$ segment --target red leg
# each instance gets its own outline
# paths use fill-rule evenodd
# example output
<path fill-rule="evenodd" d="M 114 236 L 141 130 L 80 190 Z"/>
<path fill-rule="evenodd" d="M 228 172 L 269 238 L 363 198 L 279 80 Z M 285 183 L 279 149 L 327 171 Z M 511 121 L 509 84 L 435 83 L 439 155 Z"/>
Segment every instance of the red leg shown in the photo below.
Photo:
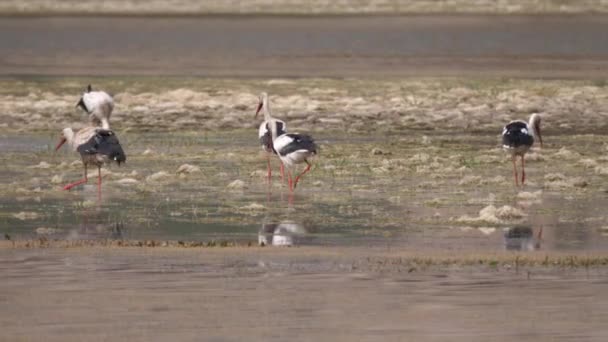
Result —
<path fill-rule="evenodd" d="M 281 178 L 281 182 L 283 182 L 285 177 L 284 176 L 284 165 L 281 160 L 280 172 Z"/>
<path fill-rule="evenodd" d="M 525 168 L 524 155 L 521 156 L 522 170 L 522 175 L 521 182 L 522 186 L 524 185 L 525 181 Z"/>
<path fill-rule="evenodd" d="M 311 165 L 306 159 L 305 161 L 307 165 L 306 169 L 299 175 L 295 178 L 294 187 L 294 188 L 296 187 L 298 182 L 301 177 L 302 176 L 306 173 L 311 169 Z"/>
<path fill-rule="evenodd" d="M 290 170 L 288 170 L 288 182 L 290 191 L 293 192 L 294 187 L 293 184 L 292 175 Z"/>
<path fill-rule="evenodd" d="M 267 164 L 268 170 L 267 175 L 269 183 L 271 180 L 272 173 L 271 169 L 270 154 L 267 154 Z"/>
<path fill-rule="evenodd" d="M 518 186 L 518 176 L 516 164 L 516 157 L 514 154 L 512 157 L 513 168 L 513 172 L 515 181 L 515 185 Z"/>
<path fill-rule="evenodd" d="M 88 165 L 84 164 L 84 178 L 76 182 L 68 184 L 69 185 L 64 186 L 63 190 L 69 190 L 75 186 L 85 183 L 88 181 L 87 174 L 87 166 Z"/>

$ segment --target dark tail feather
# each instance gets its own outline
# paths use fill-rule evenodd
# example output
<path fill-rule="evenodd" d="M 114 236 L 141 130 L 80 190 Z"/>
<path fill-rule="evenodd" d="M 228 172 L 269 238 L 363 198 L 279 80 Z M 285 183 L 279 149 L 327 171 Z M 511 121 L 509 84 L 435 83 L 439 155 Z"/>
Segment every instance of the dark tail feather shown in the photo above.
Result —
<path fill-rule="evenodd" d="M 100 154 L 108 156 L 108 158 L 120 164 L 126 162 L 126 155 L 123 150 L 116 135 L 111 130 L 98 130 L 98 132 L 86 143 L 78 147 L 78 152 L 82 154 Z"/>
<path fill-rule="evenodd" d="M 298 136 L 297 140 L 299 143 L 299 147 L 307 150 L 316 154 L 318 153 L 318 146 L 315 142 L 311 136 L 302 134 Z"/>

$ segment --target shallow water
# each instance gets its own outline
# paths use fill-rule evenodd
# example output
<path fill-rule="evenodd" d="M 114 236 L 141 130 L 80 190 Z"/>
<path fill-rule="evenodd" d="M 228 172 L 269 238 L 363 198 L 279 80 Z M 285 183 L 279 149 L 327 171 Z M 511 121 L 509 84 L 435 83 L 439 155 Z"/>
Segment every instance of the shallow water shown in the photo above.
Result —
<path fill-rule="evenodd" d="M 42 134 L 30 136 L 8 134 L 0 137 L 3 160 L 1 168 L 0 219 L 2 230 L 14 239 L 45 237 L 53 239 L 119 239 L 260 241 L 265 244 L 385 246 L 418 250 L 495 251 L 506 249 L 572 251 L 599 251 L 608 247 L 605 207 L 608 203 L 601 166 L 606 162 L 596 156 L 595 169 L 582 167 L 579 161 L 604 153 L 595 136 L 576 136 L 572 150 L 560 150 L 572 137 L 546 137 L 547 146 L 530 154 L 527 165 L 528 185 L 522 189 L 514 188 L 509 158 L 496 146 L 497 136 L 434 135 L 429 137 L 385 135 L 354 139 L 339 135 L 315 135 L 322 149 L 312 171 L 305 176 L 293 196 L 278 178 L 278 163 L 274 160 L 274 177 L 270 186 L 266 180 L 265 157 L 256 144 L 255 131 L 234 131 L 221 133 L 126 133 L 118 135 L 128 154 L 127 164 L 104 172 L 101 201 L 97 199 L 96 170 L 91 171 L 90 184 L 65 192 L 60 187 L 81 177 L 81 167 L 75 154 L 67 151 L 52 153 L 55 136 Z M 179 175 L 175 172 L 182 163 L 199 167 L 200 172 Z M 236 180 L 242 181 L 242 186 L 233 189 L 228 186 Z"/>
<path fill-rule="evenodd" d="M 0 49 L 4 52 L 0 75 L 155 75 L 243 77 L 343 77 L 446 76 L 483 76 L 589 78 L 605 77 L 606 38 L 603 34 L 608 24 L 608 15 L 515 15 L 495 16 L 463 15 L 284 17 L 279 16 L 130 17 L 61 17 L 3 18 L 0 22 Z"/>
<path fill-rule="evenodd" d="M 555 274 L 460 270 L 387 274 L 353 270 L 347 257 L 323 255 L 317 249 L 266 249 L 244 253 L 240 249 L 207 250 L 203 252 L 165 249 L 148 250 L 100 249 L 68 250 L 64 249 L 0 250 L 0 272 L 4 275 L 0 287 L 0 301 L 5 309 L 0 311 L 0 339 L 75 341 L 86 339 L 159 341 L 176 338 L 182 341 L 216 340 L 221 341 L 246 340 L 264 341 L 305 340 L 349 341 L 356 340 L 397 340 L 406 337 L 424 341 L 448 340 L 453 341 L 553 341 L 557 340 L 604 341 L 608 333 L 605 324 L 608 314 L 605 275 L 594 271 L 590 273 L 566 271 Z"/>

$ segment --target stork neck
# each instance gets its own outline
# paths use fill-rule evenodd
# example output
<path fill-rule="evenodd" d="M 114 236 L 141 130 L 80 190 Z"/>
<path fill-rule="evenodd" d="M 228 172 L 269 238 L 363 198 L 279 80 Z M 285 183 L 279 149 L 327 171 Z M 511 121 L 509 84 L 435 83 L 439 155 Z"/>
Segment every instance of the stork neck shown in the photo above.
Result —
<path fill-rule="evenodd" d="M 530 133 L 529 131 L 529 135 L 530 134 L 534 137 L 536 137 L 538 128 L 538 118 L 536 114 L 532 114 L 530 117 L 528 125 Z"/>
<path fill-rule="evenodd" d="M 102 128 L 106 130 L 109 130 L 110 128 L 109 122 L 106 118 L 102 118 L 104 119 L 101 119 Z"/>
<path fill-rule="evenodd" d="M 263 98 L 263 105 L 264 117 L 265 121 L 270 122 L 272 119 L 271 111 L 267 95 L 266 94 Z"/>
<path fill-rule="evenodd" d="M 273 119 L 269 116 L 267 120 L 268 129 L 270 130 L 272 141 L 274 142 L 277 137 L 278 134 L 277 129 L 277 125 L 276 120 Z"/>
<path fill-rule="evenodd" d="M 70 128 L 64 130 L 63 135 L 70 147 L 73 147 L 75 132 Z"/>

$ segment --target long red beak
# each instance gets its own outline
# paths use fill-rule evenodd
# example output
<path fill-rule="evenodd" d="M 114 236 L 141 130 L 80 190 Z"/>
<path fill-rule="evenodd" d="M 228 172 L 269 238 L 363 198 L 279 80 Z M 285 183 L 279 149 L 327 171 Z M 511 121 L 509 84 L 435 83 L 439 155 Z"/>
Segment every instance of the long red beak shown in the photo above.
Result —
<path fill-rule="evenodd" d="M 541 130 L 540 126 L 538 127 L 537 128 L 537 133 L 536 131 L 540 144 L 541 148 L 543 147 L 543 143 L 541 135 Z"/>
<path fill-rule="evenodd" d="M 258 114 L 262 108 L 263 104 L 263 102 L 260 102 L 258 105 L 254 118 L 257 118 Z"/>
<path fill-rule="evenodd" d="M 56 151 L 61 148 L 61 146 L 68 140 L 64 137 L 62 137 L 56 146 L 55 151 Z"/>

